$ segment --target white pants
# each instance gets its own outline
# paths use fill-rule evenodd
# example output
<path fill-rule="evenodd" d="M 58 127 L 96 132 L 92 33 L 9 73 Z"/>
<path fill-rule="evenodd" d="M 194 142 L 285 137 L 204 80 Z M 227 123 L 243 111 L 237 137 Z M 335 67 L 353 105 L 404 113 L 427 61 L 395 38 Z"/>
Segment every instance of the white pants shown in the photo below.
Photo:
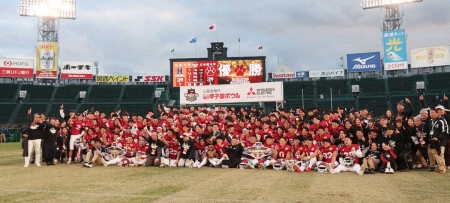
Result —
<path fill-rule="evenodd" d="M 352 166 L 348 166 L 340 165 L 333 170 L 335 171 L 333 172 L 338 173 L 342 171 L 345 172 L 347 171 L 359 173 L 361 168 L 359 164 L 355 164 Z"/>
<path fill-rule="evenodd" d="M 41 139 L 36 139 L 34 140 L 28 140 L 28 155 L 29 156 L 25 157 L 25 166 L 27 167 L 29 164 L 31 155 L 34 147 L 35 157 L 35 164 L 38 166 L 40 166 L 41 154 Z"/>
<path fill-rule="evenodd" d="M 208 160 L 212 165 L 217 166 L 215 165 L 220 165 L 222 163 L 223 159 L 222 157 L 221 159 L 215 158 L 208 158 Z"/>
<path fill-rule="evenodd" d="M 176 166 L 175 161 L 176 163 L 176 159 L 172 159 L 163 157 L 161 157 L 161 163 L 162 163 L 167 166 L 173 167 Z"/>
<path fill-rule="evenodd" d="M 123 158 L 124 157 L 120 157 L 118 158 L 114 158 L 106 162 L 106 165 L 111 165 L 120 163 Z"/>
<path fill-rule="evenodd" d="M 189 166 L 192 161 L 192 160 L 190 161 L 186 159 L 182 158 L 180 158 L 178 162 L 178 167 L 189 167 Z"/>
<path fill-rule="evenodd" d="M 71 135 L 69 143 L 69 148 L 70 150 L 74 150 L 74 144 L 76 140 L 76 139 L 81 137 L 81 134 L 77 135 Z"/>
<path fill-rule="evenodd" d="M 304 170 L 308 167 L 311 169 L 313 169 L 313 166 L 315 166 L 317 161 L 317 158 L 315 157 L 313 158 L 311 158 L 308 166 L 302 165 L 301 166 L 301 161 L 300 161 L 295 164 L 299 164 L 300 166 L 301 171 L 306 171 Z"/>
<path fill-rule="evenodd" d="M 197 162 L 196 160 L 193 166 L 194 167 L 198 167 L 199 168 L 205 165 L 206 163 L 207 165 L 208 160 L 205 156 L 201 162 L 197 160 Z"/>

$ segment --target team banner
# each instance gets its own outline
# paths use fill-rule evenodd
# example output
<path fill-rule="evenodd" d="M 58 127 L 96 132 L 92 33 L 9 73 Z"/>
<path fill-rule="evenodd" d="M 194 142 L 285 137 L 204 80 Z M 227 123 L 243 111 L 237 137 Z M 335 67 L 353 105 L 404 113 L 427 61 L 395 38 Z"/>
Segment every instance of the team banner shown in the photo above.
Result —
<path fill-rule="evenodd" d="M 96 82 L 113 82 L 126 83 L 131 81 L 131 76 L 96 76 Z"/>
<path fill-rule="evenodd" d="M 58 43 L 56 42 L 49 42 L 39 41 L 37 45 L 36 66 L 36 78 L 57 78 L 58 60 Z"/>
<path fill-rule="evenodd" d="M 34 60 L 32 59 L 0 59 L 0 77 L 8 77 L 27 78 L 31 78 L 33 77 L 34 67 Z"/>
<path fill-rule="evenodd" d="M 381 71 L 381 70 L 380 52 L 371 52 L 367 53 L 347 54 L 347 68 L 348 72 L 358 72 L 377 71 Z"/>
<path fill-rule="evenodd" d="M 173 62 L 172 66 L 173 70 L 172 69 L 173 80 L 172 82 L 174 87 L 189 86 L 198 86 L 224 84 L 233 84 L 256 83 L 264 81 L 264 69 L 262 60 L 224 60 L 220 61 L 214 60 L 208 60 L 204 61 Z"/>
<path fill-rule="evenodd" d="M 132 81 L 137 82 L 149 82 L 153 83 L 158 82 L 165 82 L 165 77 L 164 75 L 160 76 L 162 75 L 153 75 L 151 76 L 133 76 L 134 80 Z"/>
<path fill-rule="evenodd" d="M 429 47 L 425 48 L 413 49 L 411 51 L 411 68 L 433 67 L 434 66 L 443 66 L 450 65 L 450 51 L 449 46 L 440 46 L 436 47 Z"/>
<path fill-rule="evenodd" d="M 61 78 L 68 79 L 93 79 L 94 62 L 90 61 L 61 61 Z"/>
<path fill-rule="evenodd" d="M 184 86 L 180 87 L 180 105 L 199 104 L 209 104 L 218 103 L 222 104 L 229 103 L 236 103 L 259 102 L 276 102 L 283 101 L 283 82 L 263 82 L 261 83 L 251 83 L 231 85 L 219 85 L 197 86 L 190 86 L 192 87 Z"/>
<path fill-rule="evenodd" d="M 282 79 L 297 78 L 296 73 L 294 72 L 284 72 L 276 73 L 278 72 L 273 72 L 272 75 L 272 79 Z"/>
<path fill-rule="evenodd" d="M 383 32 L 384 54 L 384 68 L 386 71 L 393 70 L 400 70 L 408 68 L 407 57 L 405 30 L 395 30 L 393 31 L 389 31 Z"/>
<path fill-rule="evenodd" d="M 344 70 L 324 70 L 322 71 L 309 71 L 309 77 L 313 78 L 326 77 L 340 77 L 345 75 L 344 72 Z"/>

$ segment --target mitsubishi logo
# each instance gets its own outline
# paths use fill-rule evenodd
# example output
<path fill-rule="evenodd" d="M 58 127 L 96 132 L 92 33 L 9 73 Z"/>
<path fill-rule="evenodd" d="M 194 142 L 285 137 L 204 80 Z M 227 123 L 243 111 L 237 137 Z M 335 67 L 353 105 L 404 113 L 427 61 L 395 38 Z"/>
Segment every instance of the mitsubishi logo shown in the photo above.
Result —
<path fill-rule="evenodd" d="M 248 91 L 247 95 L 256 95 L 256 93 L 254 92 L 252 87 L 251 86 L 249 93 Z"/>

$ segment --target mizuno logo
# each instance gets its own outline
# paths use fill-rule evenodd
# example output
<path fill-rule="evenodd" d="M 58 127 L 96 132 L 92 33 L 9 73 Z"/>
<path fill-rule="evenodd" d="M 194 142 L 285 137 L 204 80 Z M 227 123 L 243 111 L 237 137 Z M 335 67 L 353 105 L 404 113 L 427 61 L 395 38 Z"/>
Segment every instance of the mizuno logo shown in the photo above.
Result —
<path fill-rule="evenodd" d="M 361 59 L 361 57 L 359 57 L 355 59 L 352 60 L 355 61 L 356 61 L 362 64 L 363 65 L 365 65 L 367 60 L 371 59 L 375 57 L 375 55 L 372 56 L 364 59 Z"/>

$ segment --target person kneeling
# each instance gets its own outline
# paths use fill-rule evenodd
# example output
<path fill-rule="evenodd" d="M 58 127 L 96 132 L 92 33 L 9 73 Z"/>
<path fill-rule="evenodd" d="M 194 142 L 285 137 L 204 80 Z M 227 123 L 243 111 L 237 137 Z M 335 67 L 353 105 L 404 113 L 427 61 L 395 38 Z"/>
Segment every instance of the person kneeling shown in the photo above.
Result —
<path fill-rule="evenodd" d="M 382 147 L 384 152 L 385 153 L 381 154 L 381 158 L 382 164 L 380 168 L 380 172 L 383 172 L 387 174 L 394 174 L 394 171 L 397 170 L 397 165 L 395 161 L 397 159 L 397 155 L 396 155 L 393 147 L 390 147 L 388 142 L 386 142 L 382 144 Z"/>
<path fill-rule="evenodd" d="M 344 146 L 343 146 L 339 149 L 340 159 L 340 165 L 333 170 L 333 169 L 329 170 L 330 174 L 338 173 L 342 171 L 349 171 L 358 173 L 359 175 L 363 175 L 365 168 L 366 167 L 361 168 L 358 158 L 362 158 L 362 153 L 358 144 L 352 144 L 352 139 L 348 136 L 344 138 Z"/>

